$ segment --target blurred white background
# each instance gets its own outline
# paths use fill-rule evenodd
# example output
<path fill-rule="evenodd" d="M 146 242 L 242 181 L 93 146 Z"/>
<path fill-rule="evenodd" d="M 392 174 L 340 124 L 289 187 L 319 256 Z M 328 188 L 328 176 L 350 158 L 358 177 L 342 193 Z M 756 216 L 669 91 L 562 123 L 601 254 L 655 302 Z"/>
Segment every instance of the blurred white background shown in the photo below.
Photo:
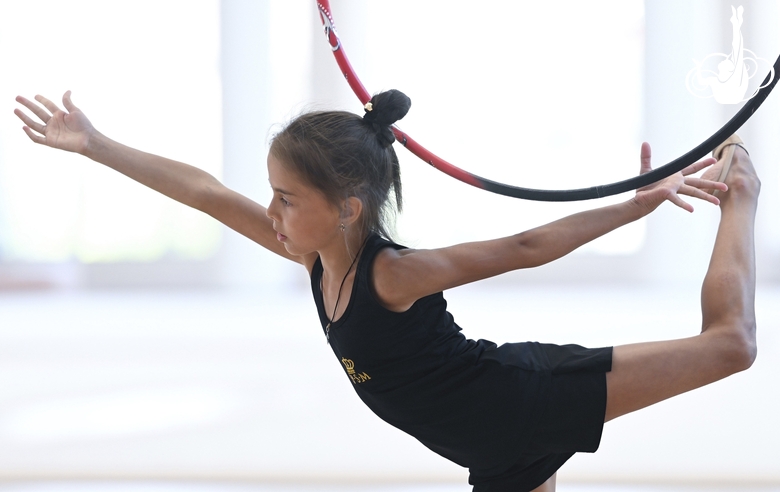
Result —
<path fill-rule="evenodd" d="M 0 56 L 6 66 L 0 85 L 0 273 L 0 488 L 30 486 L 29 481 L 71 479 L 151 479 L 350 484 L 452 483 L 464 491 L 466 473 L 375 418 L 357 399 L 320 335 L 304 273 L 202 215 L 171 202 L 85 159 L 32 145 L 13 114 L 15 95 L 43 94 L 57 101 L 67 88 L 99 130 L 125 143 L 202 167 L 261 204 L 269 199 L 265 162 L 269 135 L 301 110 L 325 108 L 362 111 L 337 68 L 323 36 L 313 0 L 105 2 L 70 1 L 0 2 Z M 712 134 L 738 109 L 688 94 L 684 78 L 697 59 L 731 49 L 730 3 L 722 1 L 504 2 L 369 2 L 332 0 L 333 15 L 347 53 L 370 92 L 398 87 L 412 97 L 413 107 L 400 126 L 437 154 L 479 175 L 527 187 L 578 188 L 624 179 L 637 173 L 639 143 L 651 141 L 657 166 L 679 156 Z M 554 264 L 458 289 L 447 295 L 456 318 L 470 337 L 502 341 L 537 340 L 597 346 L 684 336 L 698 332 L 698 286 L 706 268 L 718 217 L 716 208 L 698 202 L 693 215 L 668 206 Z M 749 372 L 607 425 L 599 453 L 577 456 L 560 471 L 561 490 L 576 490 L 577 483 L 692 484 L 778 487 L 780 470 L 774 451 L 780 432 L 773 419 L 779 414 L 780 242 L 780 97 L 774 93 L 741 131 L 763 180 L 758 229 L 760 359 Z M 517 232 L 574 211 L 625 198 L 570 204 L 540 204 L 493 196 L 442 176 L 399 147 L 407 203 L 397 228 L 402 242 L 423 247 Z M 745 46 L 773 62 L 780 50 L 780 1 L 745 1 Z"/>

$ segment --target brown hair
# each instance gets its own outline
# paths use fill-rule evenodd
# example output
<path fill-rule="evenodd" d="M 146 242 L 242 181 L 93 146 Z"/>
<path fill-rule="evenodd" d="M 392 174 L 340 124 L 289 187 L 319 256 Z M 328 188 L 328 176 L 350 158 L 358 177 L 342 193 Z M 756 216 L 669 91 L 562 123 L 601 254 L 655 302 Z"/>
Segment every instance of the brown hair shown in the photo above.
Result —
<path fill-rule="evenodd" d="M 310 185 L 320 190 L 331 203 L 338 206 L 347 198 L 354 196 L 361 200 L 363 206 L 362 227 L 365 233 L 374 232 L 390 240 L 388 223 L 402 208 L 402 195 L 399 163 L 392 145 L 395 139 L 390 126 L 407 113 L 412 101 L 400 91 L 393 90 L 375 95 L 371 100 L 371 107 L 363 118 L 352 113 L 341 111 L 322 111 L 306 113 L 296 118 L 272 139 L 270 150 L 271 154 L 296 173 Z M 391 187 L 395 194 L 394 207 L 389 198 Z"/>

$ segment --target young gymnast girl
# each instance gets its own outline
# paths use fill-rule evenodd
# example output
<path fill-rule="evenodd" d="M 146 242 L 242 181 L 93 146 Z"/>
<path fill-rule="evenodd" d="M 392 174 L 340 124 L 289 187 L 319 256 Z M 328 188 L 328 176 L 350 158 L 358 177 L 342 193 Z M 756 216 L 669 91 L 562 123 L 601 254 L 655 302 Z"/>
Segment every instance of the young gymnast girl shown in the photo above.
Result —
<path fill-rule="evenodd" d="M 721 160 L 705 159 L 658 183 L 642 188 L 626 202 L 579 213 L 513 236 L 429 250 L 409 249 L 391 242 L 385 219 L 393 208 L 401 209 L 401 184 L 391 125 L 407 113 L 411 101 L 398 91 L 374 95 L 363 117 L 343 111 L 303 113 L 273 138 L 266 164 L 274 197 L 267 209 L 222 185 L 214 177 L 194 167 L 123 146 L 98 132 L 65 92 L 63 110 L 43 96 L 16 99 L 35 116 L 15 110 L 32 142 L 84 155 L 174 199 L 206 213 L 282 257 L 302 264 L 310 274 L 312 291 L 325 337 L 358 395 L 381 419 L 419 439 L 426 447 L 469 469 L 474 491 L 553 491 L 557 469 L 575 452 L 593 452 L 598 448 L 604 422 L 749 368 L 756 355 L 754 303 L 755 278 L 753 232 L 760 183 L 748 155 L 735 135 L 714 152 Z M 496 344 L 466 339 L 448 311 L 441 291 L 513 270 L 543 265 L 606 233 L 646 215 L 667 200 L 689 212 L 693 209 L 680 195 L 688 195 L 720 206 L 721 220 L 701 294 L 702 324 L 700 335 L 682 339 L 594 349 L 536 343 Z M 650 171 L 650 147 L 642 144 L 640 172 Z M 692 175 L 709 167 L 700 179 Z"/>

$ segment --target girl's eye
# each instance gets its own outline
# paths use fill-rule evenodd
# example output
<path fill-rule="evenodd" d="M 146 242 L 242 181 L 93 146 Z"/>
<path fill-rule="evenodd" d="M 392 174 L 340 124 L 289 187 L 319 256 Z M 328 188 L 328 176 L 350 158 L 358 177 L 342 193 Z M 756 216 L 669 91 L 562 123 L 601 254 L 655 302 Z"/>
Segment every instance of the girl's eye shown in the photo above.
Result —
<path fill-rule="evenodd" d="M 283 197 L 280 197 L 280 200 L 284 206 L 290 206 L 290 202 Z"/>

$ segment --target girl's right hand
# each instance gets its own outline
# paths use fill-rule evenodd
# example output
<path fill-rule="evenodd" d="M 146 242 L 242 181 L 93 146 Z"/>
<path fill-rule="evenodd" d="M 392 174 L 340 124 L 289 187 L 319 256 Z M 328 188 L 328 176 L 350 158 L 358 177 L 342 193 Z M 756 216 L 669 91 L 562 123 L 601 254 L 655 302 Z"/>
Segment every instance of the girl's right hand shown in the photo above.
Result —
<path fill-rule="evenodd" d="M 641 188 L 637 189 L 633 201 L 649 214 L 662 203 L 667 200 L 677 206 L 689 212 L 693 212 L 693 206 L 682 199 L 679 195 L 685 195 L 704 200 L 715 205 L 720 203 L 719 199 L 705 190 L 718 190 L 725 191 L 729 188 L 721 182 L 690 176 L 716 163 L 716 158 L 705 158 L 664 179 Z M 651 152 L 649 144 L 646 142 L 642 144 L 640 155 L 640 175 L 652 171 L 651 160 Z"/>
<path fill-rule="evenodd" d="M 87 149 L 91 139 L 97 132 L 82 111 L 77 108 L 71 101 L 71 92 L 67 91 L 63 96 L 63 104 L 67 112 L 63 111 L 54 103 L 40 95 L 34 97 L 38 104 L 18 95 L 15 100 L 30 110 L 41 122 L 35 120 L 19 109 L 15 109 L 14 113 L 25 123 L 23 129 L 33 142 L 63 150 L 84 154 Z"/>

